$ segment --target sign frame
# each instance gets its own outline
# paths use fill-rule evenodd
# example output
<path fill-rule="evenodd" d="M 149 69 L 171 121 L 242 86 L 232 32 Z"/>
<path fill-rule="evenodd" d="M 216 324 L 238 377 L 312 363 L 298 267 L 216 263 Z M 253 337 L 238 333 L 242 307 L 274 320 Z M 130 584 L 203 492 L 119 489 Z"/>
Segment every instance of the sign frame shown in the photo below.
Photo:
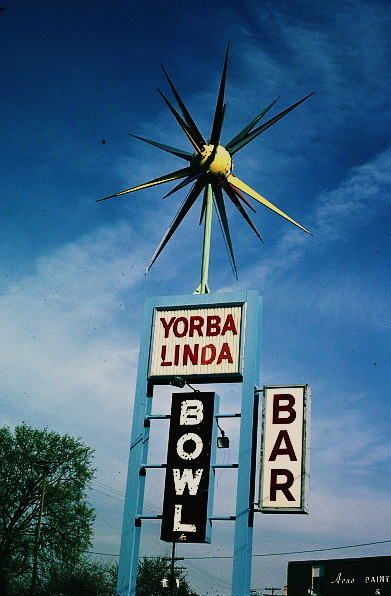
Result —
<path fill-rule="evenodd" d="M 152 517 L 143 515 L 143 509 L 150 428 L 149 420 L 152 412 L 152 402 L 155 385 L 168 385 L 173 378 L 167 377 L 148 377 L 153 320 L 155 308 L 176 309 L 189 306 L 202 307 L 221 305 L 245 305 L 245 311 L 242 320 L 242 333 L 240 347 L 242 368 L 239 375 L 209 376 L 202 377 L 182 376 L 189 382 L 201 383 L 238 382 L 241 386 L 241 411 L 236 498 L 236 514 L 233 518 L 234 522 L 234 552 L 232 570 L 232 593 L 236 596 L 245 596 L 250 593 L 251 579 L 253 521 L 253 511 L 249 499 L 253 479 L 251 451 L 248 447 L 252 440 L 254 401 L 254 392 L 259 383 L 260 345 L 262 300 L 257 291 L 247 290 L 233 292 L 193 295 L 186 295 L 146 298 L 140 340 L 140 344 L 131 433 L 127 479 L 123 517 L 117 588 L 117 596 L 135 596 L 142 521 Z M 209 494 L 212 503 L 212 490 Z M 156 519 L 161 516 L 152 516 Z"/>
<path fill-rule="evenodd" d="M 213 494 L 215 475 L 214 468 L 216 435 L 217 435 L 216 415 L 219 405 L 219 396 L 213 391 L 202 392 L 197 391 L 172 394 L 169 435 L 168 440 L 167 458 L 162 517 L 162 522 L 160 539 L 169 542 L 181 542 L 187 544 L 210 543 L 212 527 L 210 519 L 213 507 Z M 177 505 L 181 506 L 181 519 L 187 519 L 185 525 L 195 523 L 194 536 L 187 529 L 177 533 L 170 527 L 175 517 L 174 509 Z M 187 436 L 193 450 L 194 458 L 188 456 L 188 462 L 180 457 L 178 450 L 179 441 Z M 183 480 L 185 470 L 191 474 L 185 481 L 173 480 L 174 468 L 179 468 L 178 474 Z M 191 480 L 198 476 L 196 470 L 201 467 L 202 471 L 199 481 L 194 483 L 192 492 L 190 492 Z M 197 446 L 194 442 L 193 435 L 201 439 L 202 450 L 197 454 Z M 199 401 L 202 405 L 202 417 L 196 412 L 194 401 Z M 189 509 L 195 514 L 189 520 Z M 176 493 L 176 481 L 179 485 L 180 491 Z M 186 458 L 186 448 L 181 444 L 183 451 Z"/>
<path fill-rule="evenodd" d="M 251 292 L 230 293 L 230 301 L 224 301 L 225 294 L 210 294 L 186 296 L 181 296 L 153 299 L 150 302 L 152 322 L 149 341 L 148 378 L 148 383 L 152 386 L 170 384 L 174 377 L 179 376 L 191 383 L 198 383 L 202 384 L 213 383 L 224 383 L 243 382 L 244 360 L 244 348 L 246 339 L 248 300 L 247 294 L 251 294 Z M 152 357 L 154 333 L 156 326 L 156 317 L 158 312 L 165 311 L 188 310 L 204 308 L 220 308 L 241 307 L 241 315 L 239 335 L 238 364 L 238 372 L 191 374 L 187 374 L 182 372 L 164 375 L 150 374 L 152 363 Z"/>
<path fill-rule="evenodd" d="M 259 486 L 258 503 L 256 511 L 266 514 L 308 514 L 309 471 L 310 459 L 310 443 L 311 401 L 311 387 L 307 384 L 292 384 L 290 385 L 264 385 L 263 390 L 264 398 L 262 412 L 262 435 L 260 457 Z M 267 392 L 277 390 L 287 391 L 290 389 L 303 389 L 303 395 L 302 428 L 301 445 L 301 473 L 300 496 L 300 505 L 292 507 L 273 506 L 264 506 L 262 503 L 263 497 L 265 456 L 266 448 L 266 440 L 267 426 L 268 422 L 266 418 L 267 402 Z"/>

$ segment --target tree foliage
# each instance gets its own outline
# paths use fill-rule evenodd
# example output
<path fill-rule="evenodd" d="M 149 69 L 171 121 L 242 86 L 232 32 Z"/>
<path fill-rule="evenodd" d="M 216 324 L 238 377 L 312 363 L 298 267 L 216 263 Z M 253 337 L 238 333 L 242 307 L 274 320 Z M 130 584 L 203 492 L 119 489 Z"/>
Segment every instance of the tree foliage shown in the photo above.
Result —
<path fill-rule="evenodd" d="M 54 570 L 49 580 L 46 585 L 43 594 L 49 594 L 54 595 L 61 594 L 61 596 L 98 596 L 114 596 L 116 592 L 117 563 L 107 564 L 97 561 L 91 561 L 83 559 L 75 567 L 58 570 Z"/>
<path fill-rule="evenodd" d="M 94 513 L 87 500 L 86 489 L 94 473 L 91 463 L 93 451 L 75 438 L 46 430 L 36 430 L 22 423 L 13 432 L 8 428 L 0 428 L 0 593 L 4 596 L 16 594 L 21 595 L 28 592 L 32 574 L 35 552 L 37 556 L 37 591 L 56 571 L 77 565 L 83 555 L 90 546 Z M 40 517 L 41 523 L 40 542 L 36 542 Z"/>
<path fill-rule="evenodd" d="M 170 561 L 161 557 L 154 558 L 144 558 L 139 561 L 136 589 L 136 596 L 170 596 Z M 179 579 L 179 587 L 176 586 L 176 581 L 174 584 L 173 594 L 176 596 L 192 596 L 192 592 L 186 580 L 184 571 L 181 569 L 174 569 L 174 575 L 175 579 Z M 165 586 L 164 579 L 168 580 L 168 586 Z"/>

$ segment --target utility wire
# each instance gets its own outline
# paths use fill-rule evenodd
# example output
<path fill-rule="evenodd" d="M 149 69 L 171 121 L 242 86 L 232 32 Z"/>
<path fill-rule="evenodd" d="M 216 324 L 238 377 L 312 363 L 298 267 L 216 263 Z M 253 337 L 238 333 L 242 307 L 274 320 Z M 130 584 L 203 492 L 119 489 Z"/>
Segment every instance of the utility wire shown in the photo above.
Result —
<path fill-rule="evenodd" d="M 345 549 L 354 548 L 373 545 L 380 544 L 390 543 L 391 540 L 385 540 L 383 541 L 378 541 L 366 543 L 359 544 L 334 547 L 323 548 L 303 550 L 299 551 L 294 551 L 271 553 L 257 554 L 253 554 L 252 557 L 260 557 L 279 556 L 288 555 L 309 553 L 316 552 L 320 552 Z M 232 559 L 234 555 L 229 555 L 225 556 L 220 556 L 198 557 L 184 557 L 185 560 L 190 559 Z"/>
<path fill-rule="evenodd" d="M 258 557 L 281 556 L 288 555 L 309 553 L 316 552 L 321 552 L 361 547 L 382 544 L 391 543 L 391 539 L 388 540 L 378 541 L 358 544 L 324 548 L 312 549 L 297 551 L 279 552 L 275 553 L 253 554 L 252 557 Z M 213 556 L 191 557 L 183 557 L 183 560 L 192 560 L 215 559 L 232 559 L 234 555 L 228 555 L 224 556 L 222 555 L 220 556 Z M 87 551 L 91 554 L 95 554 L 108 556 L 119 557 L 119 554 L 107 553 L 103 553 L 92 551 Z M 142 557 L 148 559 L 161 558 L 156 556 L 154 557 Z"/>

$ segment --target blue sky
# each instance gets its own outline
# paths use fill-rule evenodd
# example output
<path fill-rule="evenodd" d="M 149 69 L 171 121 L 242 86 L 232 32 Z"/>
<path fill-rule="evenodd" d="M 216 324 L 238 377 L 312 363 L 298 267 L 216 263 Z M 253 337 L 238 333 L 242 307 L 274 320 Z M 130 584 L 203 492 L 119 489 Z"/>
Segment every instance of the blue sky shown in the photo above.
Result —
<path fill-rule="evenodd" d="M 2 378 L 1 423 L 12 426 L 21 422 L 77 435 L 96 450 L 97 479 L 90 497 L 97 509 L 94 551 L 118 553 L 141 311 L 146 296 L 191 294 L 198 284 L 202 235 L 195 207 L 146 278 L 143 271 L 182 200 L 177 194 L 162 202 L 169 184 L 98 204 L 95 200 L 183 166 L 180 160 L 127 136 L 131 132 L 188 150 L 192 150 L 156 92 L 157 86 L 167 90 L 158 61 L 165 65 L 203 132 L 209 134 L 226 44 L 231 39 L 223 144 L 277 96 L 281 96 L 273 115 L 314 90 L 314 96 L 234 156 L 234 173 L 315 234 L 310 237 L 259 205 L 253 219 L 266 240 L 262 245 L 235 212 L 227 207 L 240 279 L 233 279 L 219 229 L 214 228 L 210 283 L 213 291 L 256 289 L 264 296 L 262 379 L 263 384 L 310 383 L 313 394 L 310 509 L 309 516 L 256 516 L 254 554 L 322 548 L 390 539 L 389 337 L 390 251 L 388 57 L 388 2 L 278 1 L 136 3 L 132 1 L 32 2 L 9 0 L 7 10 L 0 12 L 0 50 L 2 69 L 0 162 L 2 174 L 1 293 L 2 330 L 1 359 Z M 202 593 L 229 595 L 229 560 L 188 560 L 190 583 Z M 287 561 L 315 556 L 255 557 L 252 586 L 284 585 Z M 211 546 L 184 547 L 183 556 L 231 555 L 231 529 L 216 523 Z M 144 530 L 142 554 L 167 554 L 167 546 L 158 540 L 159 527 L 153 521 Z M 218 479 L 217 496 L 221 510 L 231 514 L 229 494 L 235 480 L 225 475 Z M 333 557 L 389 554 L 388 544 L 331 552 Z M 157 476 L 147 489 L 148 508 L 156 513 L 160 507 Z M 165 430 L 157 430 L 150 457 L 159 459 Z M 170 394 L 162 390 L 155 407 L 166 408 Z M 235 389 L 223 387 L 228 405 L 235 404 Z M 234 459 L 237 428 L 231 430 Z"/>

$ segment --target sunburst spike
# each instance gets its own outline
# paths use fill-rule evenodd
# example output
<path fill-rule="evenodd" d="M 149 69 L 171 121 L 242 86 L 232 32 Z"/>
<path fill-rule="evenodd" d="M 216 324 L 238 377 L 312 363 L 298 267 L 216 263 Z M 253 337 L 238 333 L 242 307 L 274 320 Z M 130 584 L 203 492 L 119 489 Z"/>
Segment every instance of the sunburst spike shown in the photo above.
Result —
<path fill-rule="evenodd" d="M 164 200 L 182 188 L 193 182 L 198 179 L 198 178 L 204 174 L 204 172 L 199 172 L 190 176 L 189 176 L 184 180 L 176 186 L 163 197 Z"/>
<path fill-rule="evenodd" d="M 256 212 L 256 210 L 245 197 L 238 189 L 231 185 L 230 186 L 240 200 L 244 202 L 255 214 Z"/>
<path fill-rule="evenodd" d="M 286 115 L 305 101 L 314 94 L 314 91 L 300 100 L 265 123 L 246 135 L 243 139 L 230 148 L 230 153 L 231 155 L 235 154 L 238 150 L 242 148 Z"/>
<path fill-rule="evenodd" d="M 215 120 L 214 124 L 214 128 L 212 131 L 211 140 L 211 144 L 212 144 L 216 147 L 218 146 L 220 138 L 222 126 L 223 124 L 225 113 L 228 104 L 224 104 L 220 114 L 218 118 Z M 217 141 L 214 140 L 217 139 Z"/>
<path fill-rule="evenodd" d="M 200 145 L 194 138 L 190 131 L 188 126 L 186 123 L 177 111 L 172 105 L 167 98 L 163 92 L 158 88 L 158 92 L 177 121 L 185 134 L 188 138 L 191 143 L 198 153 L 201 153 L 202 149 Z"/>
<path fill-rule="evenodd" d="M 234 187 L 239 189 L 276 213 L 304 231 L 312 236 L 312 233 L 286 214 L 281 210 L 266 199 L 246 184 L 241 180 L 232 174 L 227 177 L 228 182 L 232 184 Z"/>
<path fill-rule="evenodd" d="M 230 47 L 230 43 L 228 43 L 227 47 L 221 79 L 220 84 L 216 105 L 214 118 L 210 140 L 210 144 L 218 144 L 220 139 L 221 128 L 224 115 L 224 100 L 225 90 L 227 71 L 229 51 Z"/>
<path fill-rule="evenodd" d="M 97 202 L 103 201 L 112 198 L 116 197 L 139 190 L 160 184 L 178 179 L 187 176 L 193 172 L 190 168 L 184 168 L 154 179 L 150 181 L 115 194 L 98 199 Z"/>
<path fill-rule="evenodd" d="M 236 280 L 238 280 L 237 268 L 234 255 L 227 216 L 225 206 L 223 195 L 221 188 L 218 183 L 214 183 L 212 186 L 216 209 L 222 233 L 224 239 L 228 254 L 232 269 Z"/>
<path fill-rule="evenodd" d="M 204 196 L 203 198 L 200 215 L 199 224 L 200 225 L 202 224 L 205 212 L 206 206 L 206 199 Z"/>
<path fill-rule="evenodd" d="M 223 188 L 227 194 L 239 211 L 245 220 L 254 232 L 259 239 L 263 242 L 263 239 L 240 202 L 234 190 L 228 182 L 227 179 L 223 179 L 222 184 Z"/>
<path fill-rule="evenodd" d="M 145 272 L 147 274 L 178 227 L 198 197 L 204 186 L 204 183 L 200 181 L 197 181 L 189 193 L 168 229 L 165 234 L 154 254 Z"/>
<path fill-rule="evenodd" d="M 165 68 L 161 62 L 159 62 L 165 77 L 174 95 L 178 105 L 180 109 L 187 124 L 191 130 L 194 137 L 201 146 L 207 144 L 199 130 L 186 106 L 180 96 Z"/>
<path fill-rule="evenodd" d="M 263 117 L 275 104 L 279 100 L 279 96 L 269 105 L 232 139 L 225 145 L 226 149 L 228 150 L 237 143 L 244 138 Z"/>
<path fill-rule="evenodd" d="M 192 154 L 188 152 L 166 145 L 160 143 L 131 133 L 128 135 L 156 147 L 161 149 L 169 153 L 179 157 L 188 161 L 190 161 L 192 157 Z"/>

